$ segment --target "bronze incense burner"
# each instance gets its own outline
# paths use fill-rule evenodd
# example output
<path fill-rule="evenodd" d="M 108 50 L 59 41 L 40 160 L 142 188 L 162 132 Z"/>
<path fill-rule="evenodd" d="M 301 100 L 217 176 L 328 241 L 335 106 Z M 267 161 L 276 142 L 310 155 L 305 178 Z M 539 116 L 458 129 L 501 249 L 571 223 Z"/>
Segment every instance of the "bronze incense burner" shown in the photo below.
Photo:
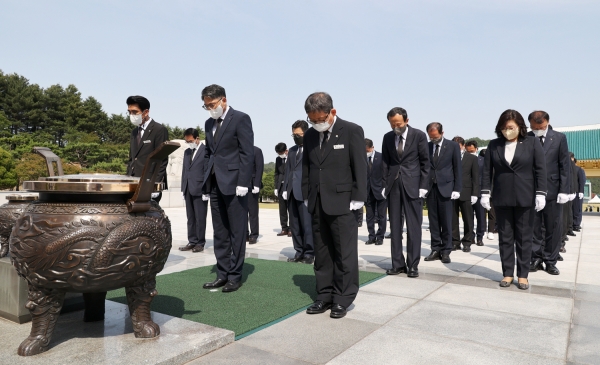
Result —
<path fill-rule="evenodd" d="M 4 257 L 8 254 L 9 246 L 9 238 L 15 222 L 19 218 L 22 213 L 24 208 L 37 198 L 35 195 L 19 195 L 18 194 L 5 196 L 8 202 L 0 207 L 0 258 Z"/>

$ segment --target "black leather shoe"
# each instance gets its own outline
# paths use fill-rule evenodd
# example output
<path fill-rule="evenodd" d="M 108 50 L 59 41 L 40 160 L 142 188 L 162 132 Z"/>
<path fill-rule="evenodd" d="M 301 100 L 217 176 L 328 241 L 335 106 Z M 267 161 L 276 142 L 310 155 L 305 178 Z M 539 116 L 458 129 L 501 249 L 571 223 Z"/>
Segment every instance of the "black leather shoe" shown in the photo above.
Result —
<path fill-rule="evenodd" d="M 582 231 L 581 230 L 581 228 L 579 227 L 575 227 L 573 230 L 573 231 L 578 232 Z"/>
<path fill-rule="evenodd" d="M 309 314 L 318 314 L 323 313 L 330 309 L 332 307 L 332 303 L 325 303 L 324 301 L 318 300 L 312 304 L 312 305 L 307 308 L 306 313 Z"/>
<path fill-rule="evenodd" d="M 386 239 L 391 239 L 391 233 L 390 233 L 386 235 L 385 238 Z"/>
<path fill-rule="evenodd" d="M 346 315 L 347 311 L 346 307 L 343 306 L 339 304 L 334 304 L 331 308 L 330 317 L 333 318 L 337 319 L 342 318 Z"/>
<path fill-rule="evenodd" d="M 452 251 L 462 250 L 461 249 L 460 243 L 458 244 L 453 244 Z"/>
<path fill-rule="evenodd" d="M 484 246 L 484 244 L 482 240 L 478 240 L 476 244 L 478 246 Z"/>
<path fill-rule="evenodd" d="M 576 235 L 573 231 L 573 230 L 570 231 L 569 232 L 568 230 L 567 235 L 572 236 L 576 236 Z"/>
<path fill-rule="evenodd" d="M 223 286 L 222 292 L 224 292 L 224 293 L 237 291 L 242 285 L 242 284 L 243 283 L 239 282 L 228 281 L 224 287 Z"/>
<path fill-rule="evenodd" d="M 204 246 L 197 244 L 199 245 L 195 245 L 195 246 L 192 250 L 192 252 L 196 253 L 201 252 L 205 251 L 204 250 Z"/>
<path fill-rule="evenodd" d="M 565 246 L 561 246 L 560 251 L 562 253 L 566 253 L 566 249 Z"/>
<path fill-rule="evenodd" d="M 375 245 L 382 245 L 383 244 L 383 240 L 377 240 L 375 243 Z"/>
<path fill-rule="evenodd" d="M 559 254 L 557 260 L 558 261 L 564 261 L 563 257 Z"/>
<path fill-rule="evenodd" d="M 424 258 L 425 261 L 429 261 L 440 260 L 440 253 L 437 251 L 432 251 L 429 256 L 428 256 Z"/>
<path fill-rule="evenodd" d="M 530 265 L 530 272 L 536 272 L 539 270 L 544 270 L 543 264 L 543 260 L 541 259 L 535 259 Z"/>
<path fill-rule="evenodd" d="M 559 275 L 560 273 L 560 272 L 556 266 L 551 264 L 546 264 L 546 268 L 545 270 L 548 274 L 555 275 Z"/>
<path fill-rule="evenodd" d="M 217 279 L 213 282 L 205 283 L 202 288 L 209 289 L 217 288 L 225 286 L 227 284 L 227 280 L 221 279 Z"/>
<path fill-rule="evenodd" d="M 416 268 L 411 268 L 408 270 L 407 277 L 411 278 L 415 278 L 419 276 L 418 269 Z"/>
<path fill-rule="evenodd" d="M 300 262 L 303 258 L 301 255 L 300 257 L 289 258 L 288 257 L 287 262 Z"/>
<path fill-rule="evenodd" d="M 563 243 L 570 240 L 569 239 L 568 237 L 567 237 L 566 236 L 563 242 Z"/>
<path fill-rule="evenodd" d="M 358 227 L 362 227 L 363 223 L 362 225 L 362 222 L 359 222 L 358 225 Z"/>
<path fill-rule="evenodd" d="M 282 230 L 281 232 L 276 235 L 279 236 L 284 236 L 288 235 L 289 231 L 287 230 Z"/>
<path fill-rule="evenodd" d="M 462 250 L 464 252 L 471 252 L 471 250 L 470 245 L 468 246 L 464 246 Z"/>
<path fill-rule="evenodd" d="M 451 263 L 450 255 L 448 254 L 442 254 L 441 257 L 441 262 L 445 264 L 450 263 Z"/>
<path fill-rule="evenodd" d="M 366 241 L 365 244 L 368 245 L 374 244 L 376 241 L 374 239 L 370 239 Z"/>
<path fill-rule="evenodd" d="M 248 241 L 249 244 L 255 244 L 257 243 L 257 239 L 255 238 L 250 238 Z"/>
<path fill-rule="evenodd" d="M 189 251 L 193 249 L 193 248 L 197 245 L 189 243 L 185 246 L 180 246 L 179 249 L 181 251 Z"/>
<path fill-rule="evenodd" d="M 386 274 L 389 275 L 397 275 L 401 273 L 407 273 L 407 271 L 406 267 L 402 267 L 398 268 L 394 268 L 386 270 Z"/>
<path fill-rule="evenodd" d="M 300 262 L 306 264 L 313 264 L 314 262 L 314 257 L 310 256 L 306 257 L 304 257 L 304 259 L 298 262 Z"/>

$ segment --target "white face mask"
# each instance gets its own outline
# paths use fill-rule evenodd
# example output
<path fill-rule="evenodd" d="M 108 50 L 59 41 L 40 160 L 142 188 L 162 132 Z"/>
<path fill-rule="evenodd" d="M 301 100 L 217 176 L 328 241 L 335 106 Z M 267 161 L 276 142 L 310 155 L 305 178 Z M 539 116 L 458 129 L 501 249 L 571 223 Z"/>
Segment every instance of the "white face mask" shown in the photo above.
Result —
<path fill-rule="evenodd" d="M 543 137 L 546 131 L 547 130 L 532 130 L 532 131 L 536 137 Z"/>
<path fill-rule="evenodd" d="M 470 154 L 473 154 L 471 155 L 478 156 L 477 153 L 478 152 L 474 152 Z"/>
<path fill-rule="evenodd" d="M 189 148 L 193 149 L 197 148 L 197 145 L 195 141 L 191 142 L 185 142 L 188 144 Z"/>
<path fill-rule="evenodd" d="M 216 119 L 220 118 L 223 114 L 224 111 L 222 106 L 220 103 L 217 107 L 208 111 L 211 117 L 211 118 Z"/>
<path fill-rule="evenodd" d="M 313 128 L 319 132 L 323 132 L 328 130 L 330 128 L 330 124 L 326 121 L 325 122 L 319 123 L 311 123 Z"/>
<path fill-rule="evenodd" d="M 507 140 L 511 140 L 519 136 L 519 128 L 515 128 L 517 129 L 506 129 L 502 130 L 502 133 Z"/>
<path fill-rule="evenodd" d="M 131 114 L 130 116 L 130 120 L 133 125 L 136 126 L 140 126 L 142 123 L 142 114 L 139 114 L 135 115 Z"/>
<path fill-rule="evenodd" d="M 365 153 L 367 154 L 367 157 L 372 157 L 374 153 L 374 151 L 370 152 Z"/>
<path fill-rule="evenodd" d="M 277 155 L 281 158 L 282 158 L 282 159 L 287 157 L 286 154 L 281 154 Z"/>

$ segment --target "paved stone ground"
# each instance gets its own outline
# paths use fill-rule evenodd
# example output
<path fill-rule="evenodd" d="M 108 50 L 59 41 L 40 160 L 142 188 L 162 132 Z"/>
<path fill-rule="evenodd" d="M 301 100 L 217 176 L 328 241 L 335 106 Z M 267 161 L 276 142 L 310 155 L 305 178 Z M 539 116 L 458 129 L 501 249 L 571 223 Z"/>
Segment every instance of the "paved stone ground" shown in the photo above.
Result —
<path fill-rule="evenodd" d="M 301 313 L 191 362 L 190 364 L 384 364 L 417 363 L 472 364 L 600 364 L 600 287 L 597 283 L 600 272 L 597 262 L 600 258 L 600 216 L 584 216 L 583 231 L 568 241 L 564 261 L 557 264 L 562 273 L 557 277 L 543 272 L 530 273 L 530 290 L 522 291 L 515 287 L 499 288 L 498 281 L 502 278 L 497 240 L 484 239 L 485 247 L 472 246 L 471 253 L 452 252 L 452 264 L 420 261 L 420 278 L 410 280 L 404 275 L 386 277 L 362 288 L 345 319 L 331 320 L 328 314 L 308 315 Z M 283 260 L 294 255 L 291 238 L 275 236 L 280 230 L 277 209 L 260 209 L 261 234 L 256 245 L 248 246 L 247 255 L 264 259 Z M 184 208 L 165 209 L 173 224 L 174 247 L 163 274 L 215 263 L 210 239 L 205 253 L 177 252 L 177 246 L 187 244 Z M 364 245 L 368 231 L 365 224 L 359 230 L 359 254 L 361 270 L 381 272 L 390 267 L 390 241 L 386 239 L 383 246 Z M 429 255 L 429 234 L 425 217 L 422 256 Z M 212 237 L 212 226 L 209 220 L 207 237 Z M 252 290 L 250 281 L 240 290 Z"/>

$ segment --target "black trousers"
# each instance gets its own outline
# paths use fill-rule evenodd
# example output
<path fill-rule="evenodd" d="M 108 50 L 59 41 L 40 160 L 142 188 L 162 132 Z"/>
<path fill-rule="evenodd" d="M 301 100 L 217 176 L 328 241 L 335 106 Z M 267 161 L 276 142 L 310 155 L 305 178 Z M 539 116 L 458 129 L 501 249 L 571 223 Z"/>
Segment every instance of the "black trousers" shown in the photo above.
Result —
<path fill-rule="evenodd" d="M 474 227 L 474 214 L 473 205 L 471 205 L 471 201 L 463 201 L 458 199 L 453 201 L 452 230 L 452 237 L 453 245 L 460 246 L 461 241 L 464 247 L 469 247 L 473 243 L 474 239 L 473 229 Z M 460 238 L 459 215 L 459 211 L 462 215 L 462 219 L 464 227 L 464 235 L 462 239 Z"/>
<path fill-rule="evenodd" d="M 366 219 L 369 236 L 369 240 L 383 240 L 384 238 L 387 226 L 386 212 L 387 210 L 387 200 L 377 200 L 374 195 L 372 190 L 369 188 L 369 192 L 365 206 L 366 208 Z M 378 225 L 378 229 L 376 233 L 374 227 L 376 221 Z"/>
<path fill-rule="evenodd" d="M 295 258 L 305 258 L 314 257 L 314 245 L 312 229 L 312 219 L 308 211 L 308 209 L 303 202 L 295 199 L 292 191 L 291 197 L 288 202 L 289 211 L 290 227 L 292 234 L 293 245 L 296 252 L 295 254 Z"/>
<path fill-rule="evenodd" d="M 391 255 L 393 268 L 401 268 L 406 266 L 417 269 L 420 262 L 422 231 L 421 229 L 423 217 L 423 201 L 421 198 L 413 199 L 409 197 L 404 188 L 401 179 L 396 179 L 391 188 L 388 198 L 390 220 L 390 224 L 392 232 L 391 239 Z M 402 236 L 404 222 L 403 217 L 406 221 L 407 229 L 407 256 L 405 261 L 402 244 L 403 234 Z"/>
<path fill-rule="evenodd" d="M 486 230 L 486 209 L 482 207 L 480 201 L 480 197 L 473 206 L 474 210 L 474 214 L 477 221 L 476 230 L 476 237 L 477 241 L 482 240 L 485 234 Z"/>
<path fill-rule="evenodd" d="M 557 203 L 556 199 L 546 200 L 546 204 L 543 210 L 539 212 L 534 212 L 533 232 L 532 260 L 541 259 L 547 264 L 555 265 L 557 261 L 560 249 L 563 223 L 562 219 L 563 211 L 563 205 Z"/>
<path fill-rule="evenodd" d="M 499 247 L 502 266 L 502 272 L 505 277 L 514 277 L 515 257 L 515 250 L 517 259 L 517 278 L 528 278 L 532 252 L 533 234 L 532 227 L 535 217 L 535 209 L 532 207 L 495 207 L 496 211 L 499 237 Z"/>
<path fill-rule="evenodd" d="M 251 194 L 251 187 L 247 195 L 248 199 L 249 224 L 248 238 L 257 239 L 259 235 L 259 194 Z"/>
<path fill-rule="evenodd" d="M 212 176 L 210 202 L 214 236 L 214 251 L 217 261 L 217 278 L 236 282 L 240 282 L 242 278 L 242 270 L 245 256 L 246 244 L 246 238 L 248 222 L 248 195 L 243 197 L 234 195 L 224 195 L 219 189 L 213 175 Z"/>
<path fill-rule="evenodd" d="M 573 202 L 573 228 L 581 228 L 582 215 L 582 211 L 583 199 L 579 199 L 577 196 Z"/>
<path fill-rule="evenodd" d="M 360 208 L 362 209 L 355 210 L 355 214 L 357 221 L 357 223 L 361 224 L 363 222 L 364 218 L 364 208 Z"/>
<path fill-rule="evenodd" d="M 313 219 L 313 235 L 315 250 L 315 259 L 314 268 L 316 280 L 317 299 L 326 302 L 331 302 L 347 307 L 354 301 L 359 289 L 358 256 L 358 230 L 355 212 L 351 211 L 345 214 L 337 216 L 326 214 L 322 208 L 320 194 L 318 194 Z"/>
<path fill-rule="evenodd" d="M 575 200 L 565 203 L 565 212 L 563 213 L 566 218 L 566 232 L 563 233 L 565 234 L 573 230 L 573 204 Z"/>
<path fill-rule="evenodd" d="M 288 203 L 287 201 L 283 199 L 282 194 L 283 190 L 283 186 L 282 184 L 279 188 L 278 193 L 278 201 L 280 220 L 280 224 L 282 228 L 282 230 L 286 230 L 285 231 L 289 230 L 288 219 L 288 206 L 287 208 Z M 291 197 L 288 198 L 291 199 Z"/>
<path fill-rule="evenodd" d="M 452 247 L 452 238 L 451 234 L 452 226 L 452 219 L 453 203 L 451 199 L 442 196 L 439 192 L 437 184 L 434 184 L 427 196 L 427 203 L 430 233 L 431 237 L 431 250 L 446 254 L 450 254 Z"/>
<path fill-rule="evenodd" d="M 487 211 L 488 223 L 488 232 L 494 232 L 497 230 L 496 215 L 494 207 L 490 201 L 491 209 Z"/>
<path fill-rule="evenodd" d="M 205 236 L 208 206 L 208 201 L 203 201 L 201 196 L 192 196 L 186 191 L 184 195 L 186 207 L 188 242 L 189 244 L 198 245 L 204 247 L 206 242 Z"/>

